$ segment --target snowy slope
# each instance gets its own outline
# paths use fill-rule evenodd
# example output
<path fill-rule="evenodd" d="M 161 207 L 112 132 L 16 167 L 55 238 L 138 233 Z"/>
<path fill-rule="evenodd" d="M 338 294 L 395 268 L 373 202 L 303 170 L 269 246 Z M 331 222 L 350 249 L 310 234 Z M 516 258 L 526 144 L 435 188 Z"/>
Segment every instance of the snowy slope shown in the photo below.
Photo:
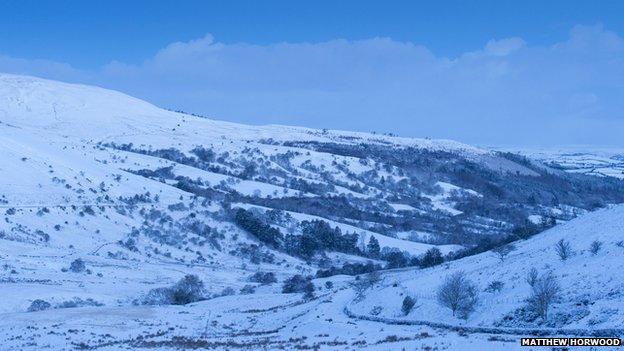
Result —
<path fill-rule="evenodd" d="M 527 240 L 515 243 L 516 248 L 501 262 L 495 253 L 490 251 L 417 272 L 408 271 L 385 274 L 381 285 L 368 292 L 366 298 L 352 306 L 353 310 L 367 315 L 373 306 L 384 306 L 380 316 L 410 320 L 425 320 L 452 324 L 476 326 L 532 327 L 538 326 L 516 320 L 503 320 L 506 315 L 513 316 L 515 310 L 526 305 L 525 300 L 530 296 L 530 285 L 525 281 L 530 268 L 536 268 L 540 274 L 551 272 L 562 288 L 562 292 L 552 311 L 550 323 L 541 327 L 551 327 L 581 329 L 620 328 L 624 323 L 624 259 L 624 205 L 608 209 L 600 210 L 558 226 Z M 457 271 L 463 271 L 478 287 L 482 301 L 467 321 L 452 316 L 451 311 L 439 305 L 436 300 L 436 290 L 445 277 Z M 562 239 L 570 242 L 574 254 L 565 261 L 561 260 L 555 249 L 556 243 Z M 407 317 L 400 310 L 402 300 L 406 294 L 418 298 L 417 307 Z M 494 281 L 504 282 L 504 286 L 500 292 L 486 292 L 487 285 Z M 602 249 L 594 255 L 590 251 L 590 246 L 593 241 L 601 241 Z M 398 282 L 397 286 L 391 286 L 393 282 Z"/>
<path fill-rule="evenodd" d="M 488 153 L 487 151 L 449 140 L 434 140 L 390 137 L 382 135 L 373 135 L 365 133 L 329 131 L 324 135 L 317 130 L 298 127 L 274 126 L 252 126 L 211 120 L 164 110 L 138 99 L 113 91 L 90 86 L 62 83 L 31 77 L 0 74 L 0 119 L 4 126 L 11 125 L 18 128 L 27 128 L 53 134 L 84 139 L 97 138 L 103 140 L 125 140 L 129 137 L 135 136 L 142 140 L 148 140 L 155 145 L 159 142 L 170 144 L 165 140 L 158 140 L 160 136 L 179 140 L 188 137 L 193 137 L 186 142 L 198 144 L 216 140 L 223 136 L 240 140 L 274 139 L 322 141 L 338 139 L 349 140 L 364 140 L 382 144 L 389 143 L 400 145 L 407 145 L 439 150 L 462 151 L 478 154 Z"/>
<path fill-rule="evenodd" d="M 511 149 L 509 150 L 543 162 L 549 165 L 569 172 L 593 175 L 598 176 L 608 176 L 620 178 L 624 178 L 624 150 L 616 148 L 569 147 L 564 148 L 540 149 Z"/>
<path fill-rule="evenodd" d="M 581 275 L 609 290 L 595 291 L 589 283 L 568 289 L 560 309 L 584 297 L 597 300 L 587 315 L 564 326 L 586 328 L 593 319 L 595 327 L 612 327 L 622 322 L 622 313 L 608 308 L 620 299 L 621 263 L 616 259 L 619 248 L 621 206 L 564 223 L 602 203 L 623 202 L 622 185 L 609 179 L 573 178 L 564 172 L 542 173 L 547 167 L 453 141 L 404 138 L 376 134 L 279 126 L 251 126 L 213 120 L 166 110 L 115 91 L 0 73 L 0 256 L 0 341 L 6 349 L 116 349 L 146 347 L 165 349 L 202 347 L 251 349 L 304 348 L 379 349 L 428 346 L 454 350 L 469 344 L 476 348 L 506 349 L 515 340 L 479 335 L 467 339 L 436 328 L 388 325 L 346 316 L 344 307 L 365 315 L 375 306 L 383 305 L 379 317 L 397 318 L 401 291 L 421 295 L 420 305 L 408 318 L 459 323 L 431 301 L 431 293 L 442 276 L 456 269 L 465 269 L 481 287 L 492 279 L 509 281 L 498 297 L 490 297 L 465 324 L 490 326 L 520 305 L 527 291 L 521 282 L 526 262 L 553 271 L 565 286 Z M 429 269 L 406 268 L 382 274 L 382 283 L 369 289 L 361 300 L 361 280 L 343 274 L 314 280 L 315 299 L 302 300 L 300 294 L 281 294 L 283 281 L 296 274 L 313 277 L 323 262 L 339 267 L 346 263 L 385 265 L 385 257 L 369 253 L 367 243 L 375 236 L 382 252 L 400 253 L 411 265 L 434 247 L 444 255 L 474 246 L 483 239 L 506 237 L 529 220 L 552 218 L 564 224 L 519 244 L 503 265 L 489 252 Z M 286 236 L 303 236 L 303 223 L 322 220 L 345 236 L 355 234 L 358 242 L 352 248 L 317 250 L 311 258 L 265 242 L 235 222 L 235 209 L 248 208 L 262 222 Z M 189 273 L 203 279 L 207 300 L 183 306 L 142 306 L 140 300 L 152 289 L 170 286 Z M 563 264 L 552 257 L 552 243 L 565 235 L 579 253 Z M 254 272 L 274 273 L 278 282 L 267 284 L 249 280 Z M 593 257 L 584 251 L 592 240 L 603 240 L 603 251 Z M 28 312 L 37 299 L 50 304 L 44 311 Z M 84 262 L 84 269 L 73 269 L 76 262 Z M 398 289 L 388 284 L 398 280 Z"/>

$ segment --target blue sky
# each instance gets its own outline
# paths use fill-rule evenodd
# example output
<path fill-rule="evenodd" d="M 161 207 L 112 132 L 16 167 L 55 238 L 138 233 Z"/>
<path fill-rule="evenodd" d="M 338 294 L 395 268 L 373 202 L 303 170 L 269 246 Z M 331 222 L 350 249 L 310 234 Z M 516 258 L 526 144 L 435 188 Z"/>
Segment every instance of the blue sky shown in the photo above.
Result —
<path fill-rule="evenodd" d="M 273 123 L 397 133 L 406 136 L 448 138 L 484 145 L 544 145 L 583 144 L 624 146 L 624 2 L 620 1 L 313 1 L 7 1 L 0 2 L 0 71 L 103 86 L 120 90 L 164 107 L 182 109 L 216 118 L 255 124 Z"/>

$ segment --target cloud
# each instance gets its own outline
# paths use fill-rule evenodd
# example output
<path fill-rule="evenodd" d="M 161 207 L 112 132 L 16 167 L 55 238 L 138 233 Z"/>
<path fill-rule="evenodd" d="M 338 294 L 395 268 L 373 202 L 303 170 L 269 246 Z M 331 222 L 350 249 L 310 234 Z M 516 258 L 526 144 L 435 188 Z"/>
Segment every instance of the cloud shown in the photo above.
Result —
<path fill-rule="evenodd" d="M 0 72 L 38 76 L 53 79 L 77 81 L 89 79 L 87 73 L 73 68 L 71 65 L 47 60 L 32 60 L 16 58 L 0 54 Z"/>
<path fill-rule="evenodd" d="M 478 144 L 554 145 L 578 143 L 624 145 L 624 41 L 618 35 L 599 26 L 576 26 L 566 40 L 549 46 L 531 46 L 520 38 L 506 38 L 488 41 L 482 48 L 453 58 L 439 57 L 423 46 L 384 38 L 350 41 L 341 39 L 318 43 L 279 43 L 264 45 L 220 43 L 210 35 L 192 41 L 171 43 L 137 66 L 115 61 L 96 71 L 82 72 L 65 65 L 46 61 L 26 61 L 0 57 L 0 70 L 95 84 L 120 90 L 163 106 L 204 114 L 214 118 L 251 123 L 275 123 L 346 129 L 387 131 L 409 136 L 450 138 Z"/>
<path fill-rule="evenodd" d="M 484 51 L 487 54 L 495 56 L 506 56 L 513 52 L 522 48 L 526 44 L 523 39 L 515 37 L 516 38 L 510 38 L 499 40 L 490 40 L 486 45 Z"/>

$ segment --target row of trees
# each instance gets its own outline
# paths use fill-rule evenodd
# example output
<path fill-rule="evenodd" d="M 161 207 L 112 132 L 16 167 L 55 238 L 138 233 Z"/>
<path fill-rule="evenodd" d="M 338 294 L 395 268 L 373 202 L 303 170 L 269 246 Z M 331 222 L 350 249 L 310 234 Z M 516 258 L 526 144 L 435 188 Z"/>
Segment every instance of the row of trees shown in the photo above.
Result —
<path fill-rule="evenodd" d="M 280 247 L 284 239 L 283 236 L 279 230 L 270 226 L 255 216 L 251 212 L 244 209 L 239 209 L 235 211 L 234 219 L 235 223 L 243 229 L 255 236 L 260 241 L 276 248 Z"/>
<path fill-rule="evenodd" d="M 387 261 L 387 268 L 399 268 L 411 266 L 418 266 L 422 268 L 428 268 L 443 263 L 444 259 L 439 249 L 435 247 L 430 248 L 423 256 L 417 257 L 401 250 L 386 248 L 382 249 L 378 239 L 374 235 L 370 236 L 366 245 L 358 246 L 359 235 L 355 233 L 343 233 L 339 227 L 331 227 L 328 222 L 322 220 L 302 221 L 299 225 L 302 234 L 289 234 L 285 236 L 277 229 L 266 223 L 251 211 L 244 209 L 236 209 L 234 216 L 234 222 L 242 228 L 253 235 L 260 241 L 274 248 L 283 250 L 289 254 L 308 260 L 318 253 L 326 251 L 333 251 L 357 255 Z"/>
<path fill-rule="evenodd" d="M 234 222 L 242 228 L 256 237 L 260 241 L 277 249 L 281 249 L 292 255 L 308 259 L 312 258 L 317 252 L 325 251 L 333 251 L 359 255 L 365 255 L 357 246 L 358 239 L 358 235 L 354 233 L 344 233 L 337 227 L 332 228 L 327 222 L 320 220 L 306 221 L 300 222 L 301 235 L 290 234 L 283 236 L 279 230 L 265 223 L 252 212 L 244 209 L 237 209 L 234 215 Z"/>

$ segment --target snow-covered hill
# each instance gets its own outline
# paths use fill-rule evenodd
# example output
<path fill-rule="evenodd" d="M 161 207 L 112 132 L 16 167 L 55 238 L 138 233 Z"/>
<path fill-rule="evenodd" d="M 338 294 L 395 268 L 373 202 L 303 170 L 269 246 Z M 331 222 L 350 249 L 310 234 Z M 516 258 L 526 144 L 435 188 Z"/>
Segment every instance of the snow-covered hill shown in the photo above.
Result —
<path fill-rule="evenodd" d="M 521 328 L 538 328 L 602 329 L 623 327 L 624 323 L 624 261 L 624 205 L 611 208 L 599 210 L 555 227 L 529 239 L 515 243 L 514 248 L 502 261 L 496 253 L 490 251 L 417 272 L 404 271 L 385 274 L 381 283 L 366 293 L 366 297 L 352 306 L 354 312 L 368 314 L 376 306 L 382 306 L 378 316 L 408 320 L 424 320 L 458 325 Z M 451 310 L 437 304 L 436 292 L 444 277 L 449 276 L 458 271 L 462 271 L 477 285 L 480 299 L 475 310 L 466 321 L 452 315 Z M 531 322 L 523 321 L 521 314 L 531 294 L 531 287 L 527 281 L 527 276 L 534 267 L 540 275 L 551 274 L 552 279 L 558 281 L 561 291 L 547 321 L 538 320 Z M 407 294 L 417 299 L 416 307 L 406 316 L 401 310 L 401 302 Z M 571 253 L 569 258 L 562 260 L 557 251 L 557 243 L 561 240 L 570 244 Z M 504 283 L 499 289 L 487 289 L 494 281 Z M 599 249 L 594 253 L 591 248 L 594 242 L 600 243 Z"/>
<path fill-rule="evenodd" d="M 407 346 L 424 343 L 452 348 L 462 343 L 458 340 L 444 341 L 443 332 L 428 328 L 415 338 L 411 327 L 391 327 L 352 318 L 342 312 L 347 305 L 360 314 L 389 296 L 378 316 L 394 317 L 396 292 L 385 284 L 391 279 L 401 280 L 402 288 L 427 295 L 447 265 L 419 270 L 447 259 L 451 268 L 484 269 L 489 278 L 511 279 L 520 273 L 522 260 L 534 259 L 543 264 L 533 247 L 552 244 L 545 238 L 570 234 L 579 236 L 577 250 L 587 247 L 580 223 L 594 223 L 582 217 L 538 235 L 543 230 L 609 204 L 624 202 L 624 184 L 617 179 L 570 174 L 518 155 L 484 150 L 452 141 L 405 138 L 386 135 L 280 126 L 248 126 L 169 111 L 114 91 L 0 73 L 0 212 L 4 217 L 0 224 L 0 316 L 0 341 L 9 349 L 113 349 L 137 347 L 287 348 L 312 346 L 383 349 L 397 342 Z M 603 235 L 604 251 L 594 257 L 579 253 L 556 272 L 565 284 L 580 265 L 599 262 L 615 270 L 617 264 L 603 256 L 616 251 L 614 230 Z M 182 306 L 170 306 L 167 293 L 188 274 L 203 280 L 202 301 Z M 531 237 L 498 266 L 487 253 L 458 260 L 509 241 Z M 357 274 L 397 266 L 406 271 L 383 273 L 383 284 L 373 286 L 363 301 Z M 282 284 L 295 274 L 312 283 L 313 297 L 282 293 Z M 607 318 L 595 324 L 609 326 L 622 319 L 619 312 L 599 312 L 608 302 L 601 302 L 574 326 L 586 326 L 588 318 Z M 513 300 L 498 311 L 507 313 L 517 307 L 526 289 L 507 283 L 501 295 Z M 500 315 L 479 310 L 467 324 L 498 324 Z M 433 320 L 453 322 L 432 304 L 424 304 L 419 311 L 429 311 Z M 596 280 L 614 289 L 616 276 L 596 273 Z M 591 215 L 605 220 L 621 214 L 616 208 Z M 487 337 L 474 338 L 475 347 L 491 344 Z M 385 329 L 373 338 L 361 334 Z"/>
<path fill-rule="evenodd" d="M 611 148 L 566 147 L 568 148 L 546 149 L 517 149 L 512 151 L 540 161 L 553 167 L 561 169 L 569 172 L 586 174 L 598 176 L 608 176 L 624 179 L 624 149 Z"/>

